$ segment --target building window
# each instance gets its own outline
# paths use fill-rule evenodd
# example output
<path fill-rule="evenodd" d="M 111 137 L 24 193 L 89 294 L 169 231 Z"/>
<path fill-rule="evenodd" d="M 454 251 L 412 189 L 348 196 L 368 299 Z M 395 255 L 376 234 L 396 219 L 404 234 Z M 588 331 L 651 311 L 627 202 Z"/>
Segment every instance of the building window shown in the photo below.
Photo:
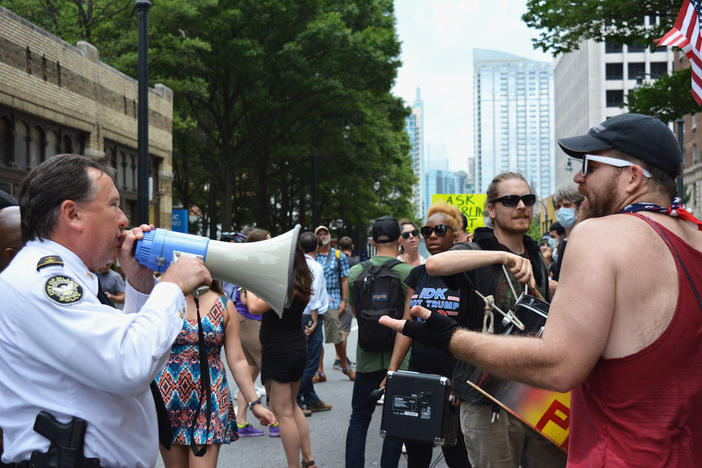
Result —
<path fill-rule="evenodd" d="M 46 157 L 49 158 L 54 157 L 59 151 L 59 143 L 58 145 L 59 139 L 57 133 L 54 131 L 49 131 L 46 136 Z"/>
<path fill-rule="evenodd" d="M 22 122 L 18 121 L 15 124 L 14 153 L 14 166 L 20 168 L 26 168 L 27 164 L 27 146 L 29 135 L 28 127 Z"/>
<path fill-rule="evenodd" d="M 606 80 L 619 80 L 623 79 L 623 64 L 619 63 L 606 63 Z"/>
<path fill-rule="evenodd" d="M 697 163 L 698 157 L 698 153 L 697 144 L 695 143 L 693 143 L 692 148 L 692 164 L 693 164 Z"/>
<path fill-rule="evenodd" d="M 695 131 L 696 129 L 696 113 L 692 113 L 694 114 L 691 114 L 691 127 L 692 131 Z"/>
<path fill-rule="evenodd" d="M 32 60 L 30 47 L 26 47 L 26 72 L 31 75 L 32 73 L 31 62 Z"/>
<path fill-rule="evenodd" d="M 633 62 L 628 64 L 628 79 L 633 80 L 639 78 L 645 78 L 645 63 L 641 62 Z"/>
<path fill-rule="evenodd" d="M 650 62 L 651 78 L 659 78 L 667 75 L 667 62 Z"/>
<path fill-rule="evenodd" d="M 43 131 L 38 127 L 33 127 L 30 132 L 29 145 L 29 167 L 32 168 L 38 166 L 44 159 L 44 138 Z"/>
<path fill-rule="evenodd" d="M 643 44 L 632 44 L 628 45 L 628 52 L 632 53 L 635 52 L 644 52 L 645 48 Z"/>
<path fill-rule="evenodd" d="M 12 139 L 9 121 L 5 118 L 0 118 L 0 165 L 6 166 L 9 165 L 11 146 Z"/>
<path fill-rule="evenodd" d="M 623 90 L 606 90 L 606 107 L 619 107 L 623 102 Z"/>
<path fill-rule="evenodd" d="M 73 154 L 73 144 L 71 139 L 69 135 L 64 135 L 63 140 L 63 145 L 62 147 L 63 153 Z"/>
<path fill-rule="evenodd" d="M 608 53 L 621 53 L 622 51 L 622 46 L 621 44 L 617 44 L 606 40 L 605 45 L 605 52 Z"/>

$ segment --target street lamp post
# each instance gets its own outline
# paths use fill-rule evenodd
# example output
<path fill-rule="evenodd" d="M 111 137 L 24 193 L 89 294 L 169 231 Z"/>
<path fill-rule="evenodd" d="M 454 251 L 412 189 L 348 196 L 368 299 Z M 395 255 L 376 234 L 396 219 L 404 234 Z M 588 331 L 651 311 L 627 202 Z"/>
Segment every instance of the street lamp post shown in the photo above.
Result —
<path fill-rule="evenodd" d="M 137 210 L 137 224 L 149 224 L 149 193 L 148 189 L 149 169 L 148 153 L 149 149 L 148 120 L 148 13 L 151 3 L 147 0 L 136 0 L 136 7 L 138 15 L 138 122 L 138 151 Z"/>

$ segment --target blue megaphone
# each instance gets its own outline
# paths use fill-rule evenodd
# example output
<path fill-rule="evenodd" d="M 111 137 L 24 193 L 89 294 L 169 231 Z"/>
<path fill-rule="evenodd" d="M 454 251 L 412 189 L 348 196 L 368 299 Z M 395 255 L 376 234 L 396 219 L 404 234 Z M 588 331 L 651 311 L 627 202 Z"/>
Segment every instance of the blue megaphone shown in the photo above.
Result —
<path fill-rule="evenodd" d="M 139 263 L 154 272 L 165 272 L 168 267 L 181 256 L 196 256 L 202 259 L 213 278 L 235 284 L 253 292 L 267 302 L 278 315 L 282 316 L 283 310 L 291 305 L 293 297 L 293 270 L 295 251 L 301 226 L 297 224 L 293 229 L 282 235 L 263 241 L 248 243 L 232 243 L 213 240 L 205 237 L 159 229 L 155 229 L 144 234 L 144 238 L 137 242 L 135 256 Z"/>

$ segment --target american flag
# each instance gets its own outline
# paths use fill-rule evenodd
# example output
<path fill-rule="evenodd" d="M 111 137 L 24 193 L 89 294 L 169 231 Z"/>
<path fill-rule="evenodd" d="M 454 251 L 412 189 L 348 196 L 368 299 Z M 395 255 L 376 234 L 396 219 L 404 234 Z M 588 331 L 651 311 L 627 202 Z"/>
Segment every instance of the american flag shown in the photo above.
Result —
<path fill-rule="evenodd" d="M 701 10 L 701 0 L 684 0 L 682 7 L 679 13 L 673 28 L 656 42 L 658 46 L 673 46 L 681 48 L 690 61 L 692 72 L 691 87 L 693 96 L 698 104 L 702 105 L 702 34 L 700 28 L 702 25 Z"/>

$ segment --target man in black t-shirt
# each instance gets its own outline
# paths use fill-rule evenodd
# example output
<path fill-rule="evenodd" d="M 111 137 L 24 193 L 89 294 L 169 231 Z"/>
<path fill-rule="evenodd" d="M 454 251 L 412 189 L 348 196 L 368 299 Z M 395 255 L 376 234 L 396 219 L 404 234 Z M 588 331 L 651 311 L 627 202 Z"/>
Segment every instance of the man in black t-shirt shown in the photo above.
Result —
<path fill-rule="evenodd" d="M 554 445 L 500 408 L 465 382 L 476 368 L 470 364 L 459 360 L 454 371 L 453 392 L 461 401 L 461 426 L 469 455 L 474 466 L 490 466 L 507 467 L 526 466 L 555 467 L 565 466 L 566 455 Z M 546 300 L 550 302 L 547 270 L 536 241 L 526 236 L 533 215 L 532 208 L 537 198 L 530 192 L 530 187 L 520 174 L 508 172 L 496 176 L 488 188 L 485 212 L 492 228 L 479 228 L 475 230 L 473 243 L 456 244 L 452 249 L 504 250 L 529 260 L 537 287 Z M 469 289 L 473 286 L 484 296 L 492 295 L 497 306 L 505 312 L 513 307 L 524 287 L 511 272 L 499 263 L 445 278 L 447 286 L 454 288 Z M 484 302 L 477 294 L 469 294 L 465 305 L 466 313 L 461 315 L 464 327 L 478 331 L 483 330 Z M 499 334 L 505 332 L 501 314 L 494 313 L 494 333 Z"/>

